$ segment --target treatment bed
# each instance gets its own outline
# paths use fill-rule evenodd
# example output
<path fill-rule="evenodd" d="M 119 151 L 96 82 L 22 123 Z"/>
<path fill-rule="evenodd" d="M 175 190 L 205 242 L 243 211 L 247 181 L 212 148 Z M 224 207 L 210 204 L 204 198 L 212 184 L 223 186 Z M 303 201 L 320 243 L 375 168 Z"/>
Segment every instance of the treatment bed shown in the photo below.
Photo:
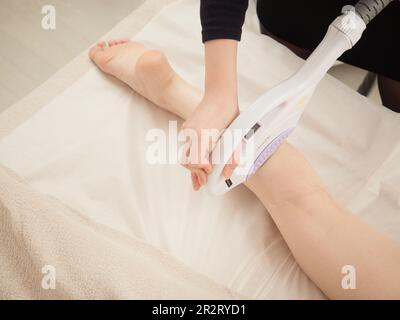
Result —
<path fill-rule="evenodd" d="M 0 263 L 0 297 L 57 298 L 186 298 L 325 299 L 324 295 L 299 267 L 265 208 L 249 190 L 241 186 L 224 196 L 211 196 L 204 188 L 199 192 L 192 191 L 189 173 L 177 164 L 151 165 L 146 160 L 146 152 L 150 142 L 145 139 L 149 129 L 158 128 L 168 131 L 169 120 L 179 120 L 176 116 L 158 108 L 123 84 L 99 71 L 84 53 L 21 101 L 0 115 L 0 199 L 2 206 L 2 233 L 1 247 L 7 259 Z M 297 128 L 289 141 L 306 155 L 333 194 L 354 212 L 388 236 L 400 242 L 400 116 L 360 95 L 328 74 L 318 87 Z M 104 39 L 126 36 L 165 53 L 175 70 L 185 79 L 202 89 L 204 72 L 198 0 L 181 0 L 165 6 L 165 1 L 149 0 L 114 28 Z M 238 73 L 240 107 L 245 108 L 261 94 L 296 71 L 303 61 L 277 42 L 259 33 L 255 9 L 252 2 L 247 15 L 238 56 Z M 62 289 L 51 292 L 40 289 L 41 267 L 48 264 L 56 266 Z M 43 209 L 29 210 L 28 200 L 33 199 Z M 22 256 L 25 262 L 14 272 L 12 267 L 18 265 Z"/>

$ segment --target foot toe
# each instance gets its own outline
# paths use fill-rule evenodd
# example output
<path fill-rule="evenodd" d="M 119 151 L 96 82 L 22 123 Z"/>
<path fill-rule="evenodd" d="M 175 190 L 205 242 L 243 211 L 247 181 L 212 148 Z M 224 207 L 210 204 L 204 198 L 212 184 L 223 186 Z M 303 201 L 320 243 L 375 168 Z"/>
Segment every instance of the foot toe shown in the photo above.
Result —
<path fill-rule="evenodd" d="M 89 57 L 93 60 L 98 50 L 101 50 L 101 48 L 98 43 L 97 45 L 90 48 L 89 53 Z"/>
<path fill-rule="evenodd" d="M 89 50 L 89 56 L 103 71 L 107 71 L 105 70 L 104 70 L 108 61 L 112 58 L 111 52 L 104 46 L 106 45 L 96 45 Z"/>
<path fill-rule="evenodd" d="M 130 41 L 128 38 L 120 38 L 116 40 L 117 44 L 122 44 L 126 43 Z"/>
<path fill-rule="evenodd" d="M 108 42 L 108 43 L 110 47 L 114 46 L 118 44 L 118 40 L 114 39 L 113 39 L 109 41 Z"/>
<path fill-rule="evenodd" d="M 105 51 L 103 50 L 107 47 L 107 43 L 104 41 L 99 41 L 96 45 L 90 48 L 89 53 L 90 58 L 93 60 L 98 52 Z"/>

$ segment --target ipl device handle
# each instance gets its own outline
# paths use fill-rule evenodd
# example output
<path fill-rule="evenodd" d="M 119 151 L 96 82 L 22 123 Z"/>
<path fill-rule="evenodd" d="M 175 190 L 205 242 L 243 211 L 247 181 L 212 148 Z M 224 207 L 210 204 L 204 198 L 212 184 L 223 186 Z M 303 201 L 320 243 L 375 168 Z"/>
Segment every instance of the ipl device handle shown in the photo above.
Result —
<path fill-rule="evenodd" d="M 357 7 L 348 6 L 344 7 L 343 14 L 335 19 L 330 25 L 324 39 L 309 57 L 304 64 L 293 76 L 274 87 L 261 96 L 241 113 L 224 132 L 217 143 L 211 155 L 211 159 L 214 166 L 213 170 L 208 179 L 208 188 L 211 193 L 218 195 L 223 194 L 249 179 L 269 158 L 285 140 L 295 128 L 316 86 L 340 56 L 355 45 L 361 37 L 367 23 L 374 17 L 370 11 L 364 9 L 361 14 L 357 11 Z M 226 180 L 223 176 L 223 170 L 225 166 L 231 159 L 232 155 L 240 147 L 241 151 L 239 167 L 235 169 L 231 178 Z M 375 15 L 392 1 L 386 0 L 380 3 L 386 4 L 373 11 Z M 376 1 L 361 0 L 358 5 L 365 9 L 365 2 L 371 3 Z"/>

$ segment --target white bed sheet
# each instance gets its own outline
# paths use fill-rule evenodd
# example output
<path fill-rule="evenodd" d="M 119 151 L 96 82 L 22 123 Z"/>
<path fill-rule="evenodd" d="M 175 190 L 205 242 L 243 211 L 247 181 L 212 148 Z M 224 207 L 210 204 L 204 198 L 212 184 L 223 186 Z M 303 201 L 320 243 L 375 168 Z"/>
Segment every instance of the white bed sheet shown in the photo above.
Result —
<path fill-rule="evenodd" d="M 325 297 L 299 268 L 270 217 L 258 200 L 242 186 L 223 197 L 212 197 L 206 191 L 192 192 L 188 173 L 177 165 L 149 165 L 144 157 L 149 143 L 144 140 L 147 130 L 154 128 L 168 129 L 168 121 L 176 117 L 156 107 L 117 81 L 104 75 L 94 67 L 90 71 L 0 142 L 0 162 L 18 173 L 37 189 L 55 197 L 96 221 L 128 234 L 138 236 L 170 253 L 196 270 L 242 294 L 254 298 L 289 298 L 316 299 Z M 345 202 L 350 208 L 391 237 L 400 240 L 400 122 L 399 116 L 369 101 L 328 75 L 320 85 L 291 140 L 314 165 L 334 194 Z M 167 7 L 147 25 L 136 38 L 150 47 L 162 49 L 167 55 L 175 69 L 186 79 L 202 87 L 203 71 L 203 60 L 197 0 L 184 0 Z M 240 103 L 242 107 L 249 105 L 257 96 L 295 71 L 301 64 L 301 60 L 270 38 L 257 34 L 253 7 L 251 4 L 239 53 Z"/>

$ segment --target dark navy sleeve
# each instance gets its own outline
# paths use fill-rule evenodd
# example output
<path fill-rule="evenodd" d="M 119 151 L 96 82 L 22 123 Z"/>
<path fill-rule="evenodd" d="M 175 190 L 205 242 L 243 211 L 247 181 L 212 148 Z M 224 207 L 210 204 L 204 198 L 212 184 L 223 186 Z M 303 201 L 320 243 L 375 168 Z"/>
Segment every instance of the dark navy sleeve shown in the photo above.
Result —
<path fill-rule="evenodd" d="M 202 27 L 202 38 L 203 42 L 216 39 L 232 39 L 240 41 L 242 31 L 242 27 L 244 22 L 246 11 L 248 7 L 248 0 L 201 0 L 200 5 L 200 15 Z"/>

